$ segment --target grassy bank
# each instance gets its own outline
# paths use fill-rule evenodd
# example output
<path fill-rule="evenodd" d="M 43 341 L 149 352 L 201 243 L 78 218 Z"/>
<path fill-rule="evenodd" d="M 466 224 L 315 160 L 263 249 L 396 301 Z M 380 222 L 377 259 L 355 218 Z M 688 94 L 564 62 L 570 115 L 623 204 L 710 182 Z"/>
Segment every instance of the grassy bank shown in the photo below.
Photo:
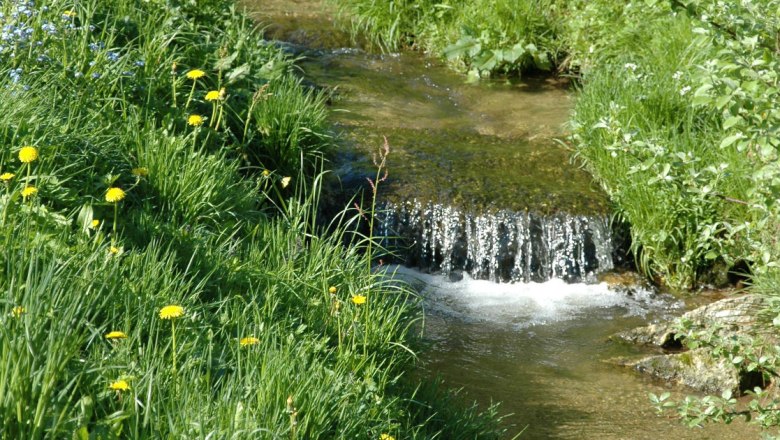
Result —
<path fill-rule="evenodd" d="M 368 260 L 360 246 L 345 246 L 351 213 L 325 233 L 317 228 L 316 214 L 318 174 L 330 141 L 324 125 L 324 97 L 302 87 L 291 71 L 292 61 L 261 39 L 244 16 L 220 1 L 54 1 L 4 1 L 0 50 L 0 138 L 1 223 L 0 290 L 0 438 L 290 438 L 498 438 L 496 415 L 458 406 L 450 392 L 434 385 L 421 386 L 407 376 L 417 301 L 410 292 L 367 270 Z"/>

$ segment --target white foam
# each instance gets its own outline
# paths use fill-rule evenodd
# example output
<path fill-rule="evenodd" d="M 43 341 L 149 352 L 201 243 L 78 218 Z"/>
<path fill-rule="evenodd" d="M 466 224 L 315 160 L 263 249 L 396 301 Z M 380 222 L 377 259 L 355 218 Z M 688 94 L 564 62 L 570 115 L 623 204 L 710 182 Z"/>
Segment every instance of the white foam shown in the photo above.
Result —
<path fill-rule="evenodd" d="M 632 294 L 611 289 L 606 283 L 592 284 L 576 283 L 572 284 L 556 279 L 541 283 L 496 283 L 489 281 L 472 279 L 466 273 L 461 281 L 453 282 L 444 276 L 427 274 L 401 266 L 390 266 L 387 273 L 409 283 L 423 295 L 428 310 L 466 320 L 484 321 L 524 327 L 575 319 L 595 309 L 617 308 L 622 314 L 630 316 L 646 316 L 649 312 L 681 307 L 681 303 L 668 296 L 660 296 L 646 289 L 635 289 Z"/>

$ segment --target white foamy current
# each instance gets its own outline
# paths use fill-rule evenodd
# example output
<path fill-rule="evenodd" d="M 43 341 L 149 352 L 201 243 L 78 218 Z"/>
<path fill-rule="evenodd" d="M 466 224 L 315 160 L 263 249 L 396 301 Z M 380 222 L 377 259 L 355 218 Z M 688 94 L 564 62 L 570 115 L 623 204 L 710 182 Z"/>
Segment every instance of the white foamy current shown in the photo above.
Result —
<path fill-rule="evenodd" d="M 469 321 L 478 321 L 522 328 L 572 320 L 593 314 L 594 309 L 610 309 L 611 313 L 600 316 L 602 320 L 611 316 L 638 316 L 645 317 L 650 313 L 666 313 L 684 308 L 684 303 L 668 295 L 660 295 L 646 288 L 614 289 L 605 283 L 590 284 L 580 283 L 567 283 L 559 279 L 536 283 L 497 283 L 485 280 L 475 280 L 465 273 L 461 281 L 452 281 L 446 276 L 428 274 L 402 266 L 391 266 L 386 269 L 388 274 L 409 284 L 424 297 L 425 311 Z"/>

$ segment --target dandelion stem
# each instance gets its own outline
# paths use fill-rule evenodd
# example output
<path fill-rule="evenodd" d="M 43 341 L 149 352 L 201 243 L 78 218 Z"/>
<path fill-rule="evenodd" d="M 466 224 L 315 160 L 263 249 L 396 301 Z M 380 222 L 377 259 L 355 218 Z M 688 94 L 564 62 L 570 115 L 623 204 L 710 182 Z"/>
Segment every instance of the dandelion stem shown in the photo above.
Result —
<path fill-rule="evenodd" d="M 215 125 L 215 129 L 218 130 L 222 121 L 223 112 L 224 106 L 221 102 L 219 105 L 219 110 L 217 118 Z"/>
<path fill-rule="evenodd" d="M 174 62 L 172 66 L 171 72 L 172 78 L 172 92 L 173 108 L 177 108 L 177 100 L 176 85 L 177 81 L 176 74 L 176 63 Z"/>
<path fill-rule="evenodd" d="M 2 225 L 5 226 L 7 216 L 7 212 L 8 206 L 10 202 L 11 197 L 10 196 L 10 186 L 6 181 L 5 185 L 6 191 L 6 195 L 5 202 L 3 208 L 3 212 Z"/>
<path fill-rule="evenodd" d="M 174 376 L 176 376 L 177 372 L 176 359 L 176 340 L 175 323 L 175 319 L 171 319 L 172 335 L 172 368 Z"/>
<path fill-rule="evenodd" d="M 189 95 L 187 101 L 185 105 L 185 110 L 188 109 L 189 105 L 194 94 L 195 89 L 197 81 L 195 80 L 193 80 L 193 82 L 190 94 Z"/>
<path fill-rule="evenodd" d="M 113 221 L 112 238 L 112 245 L 115 245 L 116 243 L 117 220 L 118 214 L 118 203 L 114 203 L 114 217 Z"/>

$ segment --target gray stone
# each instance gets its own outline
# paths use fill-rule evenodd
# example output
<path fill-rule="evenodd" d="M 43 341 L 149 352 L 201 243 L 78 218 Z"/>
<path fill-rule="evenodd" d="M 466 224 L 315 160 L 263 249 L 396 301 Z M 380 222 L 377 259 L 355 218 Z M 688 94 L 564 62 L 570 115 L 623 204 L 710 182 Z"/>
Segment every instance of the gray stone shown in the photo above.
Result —
<path fill-rule="evenodd" d="M 758 295 L 748 294 L 725 299 L 697 308 L 682 315 L 679 319 L 689 320 L 694 329 L 703 329 L 716 325 L 720 327 L 724 333 L 751 334 L 758 334 L 767 335 L 768 331 L 758 320 L 758 315 L 767 306 L 764 298 Z M 665 322 L 667 323 L 652 324 L 612 335 L 611 339 L 624 341 L 633 344 L 654 346 L 669 349 L 675 338 L 675 322 Z"/>
<path fill-rule="evenodd" d="M 708 348 L 702 348 L 680 352 L 684 348 L 676 333 L 676 320 L 670 322 L 654 324 L 622 332 L 612 336 L 613 340 L 665 350 L 676 350 L 678 352 L 651 355 L 637 360 L 615 359 L 613 362 L 672 383 L 684 385 L 703 392 L 720 394 L 727 390 L 736 394 L 743 390 L 752 388 L 755 378 L 743 374 L 726 359 L 719 359 L 712 356 Z M 765 299 L 757 295 L 748 294 L 733 297 L 714 302 L 685 313 L 679 319 L 687 320 L 693 330 L 716 329 L 723 336 L 735 335 L 742 336 L 759 336 L 768 341 L 777 341 L 771 330 L 759 320 L 759 315 L 766 307 Z"/>
<path fill-rule="evenodd" d="M 669 382 L 687 386 L 706 393 L 720 394 L 724 391 L 728 390 L 736 394 L 740 388 L 740 378 L 737 370 L 724 359 L 718 360 L 713 359 L 706 349 L 697 349 L 680 353 L 649 356 L 635 361 L 624 362 L 623 364 L 633 368 L 638 371 Z"/>

